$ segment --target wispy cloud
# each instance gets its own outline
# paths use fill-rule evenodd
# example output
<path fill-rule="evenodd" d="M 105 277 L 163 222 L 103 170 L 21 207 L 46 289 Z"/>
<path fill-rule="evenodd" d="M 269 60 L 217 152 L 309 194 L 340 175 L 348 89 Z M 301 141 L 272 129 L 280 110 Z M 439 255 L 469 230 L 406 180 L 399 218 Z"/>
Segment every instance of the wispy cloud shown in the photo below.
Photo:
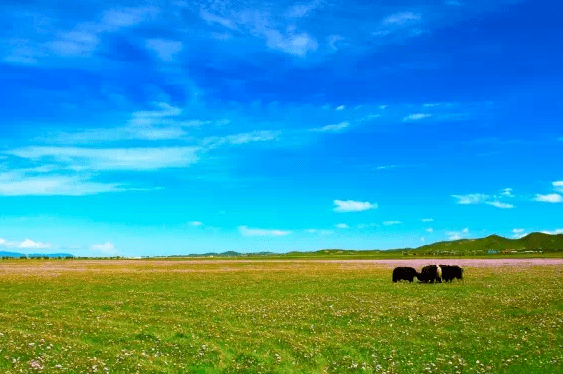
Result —
<path fill-rule="evenodd" d="M 199 227 L 197 226 L 202 226 L 203 224 L 202 222 L 198 221 L 190 221 L 188 224 L 192 226 Z"/>
<path fill-rule="evenodd" d="M 547 195 L 540 194 L 536 194 L 534 198 L 533 199 L 534 201 L 550 203 L 559 203 L 563 202 L 563 197 L 560 195 L 555 193 L 553 194 L 545 194 Z"/>
<path fill-rule="evenodd" d="M 426 231 L 430 233 L 431 233 L 435 230 L 432 228 L 427 228 Z"/>
<path fill-rule="evenodd" d="M 306 229 L 305 232 L 310 234 L 329 235 L 334 234 L 334 232 L 333 230 L 321 229 Z"/>
<path fill-rule="evenodd" d="M 382 24 L 385 25 L 404 26 L 413 23 L 418 22 L 422 19 L 421 14 L 417 13 L 409 12 L 401 12 L 390 15 L 382 21 Z"/>
<path fill-rule="evenodd" d="M 121 192 L 129 189 L 117 183 L 102 183 L 92 181 L 88 175 L 60 175 L 55 174 L 45 175 L 31 175 L 23 171 L 16 171 L 5 173 L 0 173 L 0 195 L 7 196 L 80 196 L 91 195 L 110 192 Z"/>
<path fill-rule="evenodd" d="M 253 228 L 249 228 L 246 226 L 239 226 L 238 229 L 241 235 L 244 236 L 285 236 L 291 234 L 291 231 L 284 230 L 270 229 Z"/>
<path fill-rule="evenodd" d="M 403 122 L 417 121 L 420 120 L 431 117 L 432 115 L 433 114 L 425 113 L 414 113 L 416 114 L 411 114 L 403 118 Z"/>
<path fill-rule="evenodd" d="M 347 229 L 350 227 L 345 223 L 338 223 L 340 224 L 336 224 L 335 227 L 341 229 Z"/>
<path fill-rule="evenodd" d="M 552 184 L 555 190 L 559 192 L 563 193 L 563 181 L 553 181 Z"/>
<path fill-rule="evenodd" d="M 448 240 L 458 240 L 464 238 L 469 234 L 469 229 L 467 228 L 462 229 L 464 230 L 458 231 L 452 231 L 446 232 L 446 236 L 448 237 Z"/>
<path fill-rule="evenodd" d="M 51 244 L 47 244 L 40 242 L 36 242 L 30 239 L 26 239 L 18 245 L 19 248 L 26 249 L 48 249 L 52 247 L 52 245 Z"/>
<path fill-rule="evenodd" d="M 314 8 L 305 5 L 303 6 L 298 6 L 287 12 L 293 16 L 289 16 L 287 21 L 280 20 L 274 21 L 274 17 L 267 8 L 261 9 L 246 9 L 242 10 L 226 9 L 219 10 L 205 9 L 200 12 L 200 17 L 209 23 L 214 24 L 218 24 L 231 30 L 235 30 L 244 31 L 257 38 L 263 39 L 268 48 L 296 56 L 303 57 L 309 53 L 318 50 L 318 43 L 315 37 L 304 31 L 298 31 L 295 25 L 291 19 L 296 18 L 303 17 Z"/>
<path fill-rule="evenodd" d="M 403 223 L 400 221 L 385 221 L 384 220 L 383 225 L 387 226 L 398 225 Z"/>
<path fill-rule="evenodd" d="M 162 39 L 149 39 L 146 43 L 146 47 L 151 50 L 157 55 L 159 59 L 166 62 L 170 62 L 175 60 L 175 56 L 183 50 L 183 46 L 181 41 L 168 40 Z"/>
<path fill-rule="evenodd" d="M 286 16 L 292 18 L 301 18 L 309 16 L 315 10 L 323 3 L 320 1 L 313 1 L 311 2 L 299 3 L 294 5 L 290 7 L 286 13 Z"/>
<path fill-rule="evenodd" d="M 511 188 L 503 188 L 505 189 L 501 190 L 501 196 L 508 197 L 514 197 L 516 196 L 512 193 L 513 191 L 513 189 Z"/>
<path fill-rule="evenodd" d="M 337 124 L 329 125 L 323 126 L 325 127 L 311 129 L 310 131 L 323 132 L 337 132 L 347 128 L 351 125 L 348 121 L 344 121 Z"/>
<path fill-rule="evenodd" d="M 371 209 L 377 209 L 378 205 L 375 203 L 357 201 L 349 200 L 345 201 L 339 200 L 334 200 L 334 204 L 337 206 L 334 209 L 335 212 L 356 212 L 363 211 Z"/>
<path fill-rule="evenodd" d="M 484 203 L 501 209 L 510 209 L 514 208 L 514 205 L 508 203 L 504 203 L 499 201 L 487 201 Z"/>
<path fill-rule="evenodd" d="M 59 32 L 56 38 L 46 43 L 46 47 L 53 53 L 62 57 L 83 57 L 91 55 L 94 51 L 98 49 L 102 39 L 103 34 L 115 32 L 123 28 L 132 27 L 148 20 L 153 19 L 160 13 L 160 9 L 151 5 L 146 7 L 137 7 L 113 9 L 108 10 L 103 13 L 99 21 L 91 22 L 93 21 L 79 23 L 72 29 L 67 31 Z"/>
<path fill-rule="evenodd" d="M 110 242 L 106 242 L 106 243 L 98 245 L 92 245 L 92 249 L 96 251 L 99 251 L 107 255 L 113 255 L 117 253 L 117 251 L 113 244 Z"/>
<path fill-rule="evenodd" d="M 432 222 L 435 220 L 431 218 L 424 218 L 420 220 L 422 221 L 420 222 Z"/>
<path fill-rule="evenodd" d="M 104 149 L 94 148 L 31 146 L 7 151 L 4 153 L 26 159 L 52 161 L 71 169 L 99 171 L 106 170 L 154 170 L 170 168 L 186 167 L 199 161 L 198 153 L 202 148 L 193 146 L 148 148 L 108 148 Z"/>
<path fill-rule="evenodd" d="M 376 167 L 376 170 L 384 170 L 396 168 L 401 167 L 401 165 L 384 165 Z"/>
<path fill-rule="evenodd" d="M 363 229 L 373 227 L 377 227 L 380 225 L 377 223 L 362 224 L 364 223 L 357 225 L 358 229 Z"/>
<path fill-rule="evenodd" d="M 527 234 L 525 229 L 518 228 L 516 228 L 512 230 L 513 236 L 513 238 L 519 239 L 527 235 Z"/>
<path fill-rule="evenodd" d="M 198 119 L 182 118 L 183 109 L 173 106 L 165 102 L 157 102 L 152 105 L 156 108 L 152 110 L 135 111 L 131 114 L 130 118 L 125 124 L 121 126 L 101 128 L 91 128 L 86 130 L 70 132 L 62 132 L 54 135 L 41 138 L 39 139 L 44 141 L 71 144 L 87 144 L 95 142 L 108 142 L 124 140 L 146 140 L 150 141 L 173 140 L 178 140 L 186 137 L 187 133 L 186 128 L 194 128 L 213 123 L 212 121 L 203 121 Z"/>
<path fill-rule="evenodd" d="M 461 205 L 478 204 L 485 202 L 489 197 L 489 196 L 484 194 L 476 193 L 477 194 L 457 195 L 453 195 L 451 196 L 458 200 L 456 203 Z"/>
<path fill-rule="evenodd" d="M 278 140 L 280 135 L 281 135 L 281 131 L 264 130 L 260 131 L 257 131 L 246 133 L 235 134 L 222 137 L 207 137 L 201 143 L 208 147 L 216 147 L 222 145 L 228 144 L 233 145 L 239 145 L 254 142 L 260 142 Z"/>
<path fill-rule="evenodd" d="M 556 230 L 548 231 L 542 231 L 542 233 L 553 235 L 558 235 L 563 234 L 563 229 L 554 229 Z"/>
<path fill-rule="evenodd" d="M 334 110 L 340 111 L 345 109 L 345 105 L 341 105 L 335 108 L 337 109 Z"/>
<path fill-rule="evenodd" d="M 343 36 L 339 35 L 331 35 L 327 37 L 327 43 L 329 46 L 333 51 L 337 51 L 339 48 L 343 43 L 339 43 L 341 42 L 345 40 L 345 39 Z"/>

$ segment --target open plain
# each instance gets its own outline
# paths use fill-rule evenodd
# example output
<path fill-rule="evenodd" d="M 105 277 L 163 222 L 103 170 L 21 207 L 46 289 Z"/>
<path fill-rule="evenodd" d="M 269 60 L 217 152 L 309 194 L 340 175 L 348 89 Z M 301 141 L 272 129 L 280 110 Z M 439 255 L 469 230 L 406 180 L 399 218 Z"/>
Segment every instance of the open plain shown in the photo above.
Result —
<path fill-rule="evenodd" d="M 205 260 L 176 261 L 154 260 L 88 261 L 66 260 L 0 260 L 0 372 L 5 373 L 297 373 L 349 372 L 392 373 L 559 373 L 563 371 L 563 259 L 344 260 L 330 261 Z M 464 280 L 446 284 L 391 283 L 391 273 L 393 266 L 412 266 L 416 268 L 432 263 L 457 264 L 465 267 Z"/>

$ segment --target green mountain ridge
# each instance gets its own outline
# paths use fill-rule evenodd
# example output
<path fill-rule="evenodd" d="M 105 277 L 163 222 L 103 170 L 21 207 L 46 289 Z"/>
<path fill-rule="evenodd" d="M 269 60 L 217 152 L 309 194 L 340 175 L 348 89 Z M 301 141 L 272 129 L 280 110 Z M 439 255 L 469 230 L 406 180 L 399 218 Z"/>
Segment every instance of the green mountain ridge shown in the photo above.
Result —
<path fill-rule="evenodd" d="M 444 241 L 422 246 L 411 250 L 417 252 L 460 252 L 483 251 L 494 250 L 498 251 L 509 250 L 515 250 L 519 251 L 526 250 L 537 250 L 550 251 L 563 250 L 563 234 L 554 235 L 543 233 L 539 233 L 535 232 L 518 239 L 512 239 L 506 238 L 496 235 L 491 235 L 487 237 L 476 239 L 461 239 L 453 241 Z"/>

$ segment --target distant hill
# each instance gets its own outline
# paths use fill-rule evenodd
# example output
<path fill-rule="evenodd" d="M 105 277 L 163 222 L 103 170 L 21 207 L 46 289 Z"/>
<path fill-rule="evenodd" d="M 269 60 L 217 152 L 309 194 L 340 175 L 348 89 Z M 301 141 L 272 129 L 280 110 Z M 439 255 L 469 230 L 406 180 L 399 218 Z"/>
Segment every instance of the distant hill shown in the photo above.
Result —
<path fill-rule="evenodd" d="M 38 258 L 47 257 L 51 258 L 68 257 L 75 257 L 71 254 L 65 253 L 43 254 L 31 254 L 27 255 L 22 253 L 12 252 L 0 251 L 0 258 L 4 257 L 17 258 L 23 257 Z"/>
<path fill-rule="evenodd" d="M 507 250 L 541 250 L 546 251 L 563 250 L 563 234 L 553 235 L 542 233 L 531 233 L 519 239 L 510 239 L 495 235 L 491 235 L 487 237 L 478 239 L 463 239 L 452 241 L 444 241 L 422 246 L 411 250 L 415 252 L 468 252 L 494 250 L 498 251 Z"/>

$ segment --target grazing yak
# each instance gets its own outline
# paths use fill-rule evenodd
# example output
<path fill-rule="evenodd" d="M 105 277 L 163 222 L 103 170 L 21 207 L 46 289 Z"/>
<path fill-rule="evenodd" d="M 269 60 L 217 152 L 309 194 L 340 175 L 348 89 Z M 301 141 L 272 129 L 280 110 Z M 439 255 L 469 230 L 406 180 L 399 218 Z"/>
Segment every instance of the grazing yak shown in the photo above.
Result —
<path fill-rule="evenodd" d="M 411 282 L 413 282 L 413 277 L 418 277 L 418 273 L 417 272 L 414 268 L 410 267 L 396 267 L 393 271 L 392 279 L 394 283 L 400 280 L 403 280 Z"/>
<path fill-rule="evenodd" d="M 422 268 L 420 273 L 417 276 L 420 282 L 425 283 L 441 283 L 442 275 L 442 270 L 441 266 L 437 265 L 429 265 Z"/>
<path fill-rule="evenodd" d="M 438 265 L 441 267 L 442 271 L 442 279 L 446 282 L 451 282 L 452 280 L 458 278 L 456 279 L 462 280 L 463 278 L 463 270 L 460 266 L 454 265 Z"/>

